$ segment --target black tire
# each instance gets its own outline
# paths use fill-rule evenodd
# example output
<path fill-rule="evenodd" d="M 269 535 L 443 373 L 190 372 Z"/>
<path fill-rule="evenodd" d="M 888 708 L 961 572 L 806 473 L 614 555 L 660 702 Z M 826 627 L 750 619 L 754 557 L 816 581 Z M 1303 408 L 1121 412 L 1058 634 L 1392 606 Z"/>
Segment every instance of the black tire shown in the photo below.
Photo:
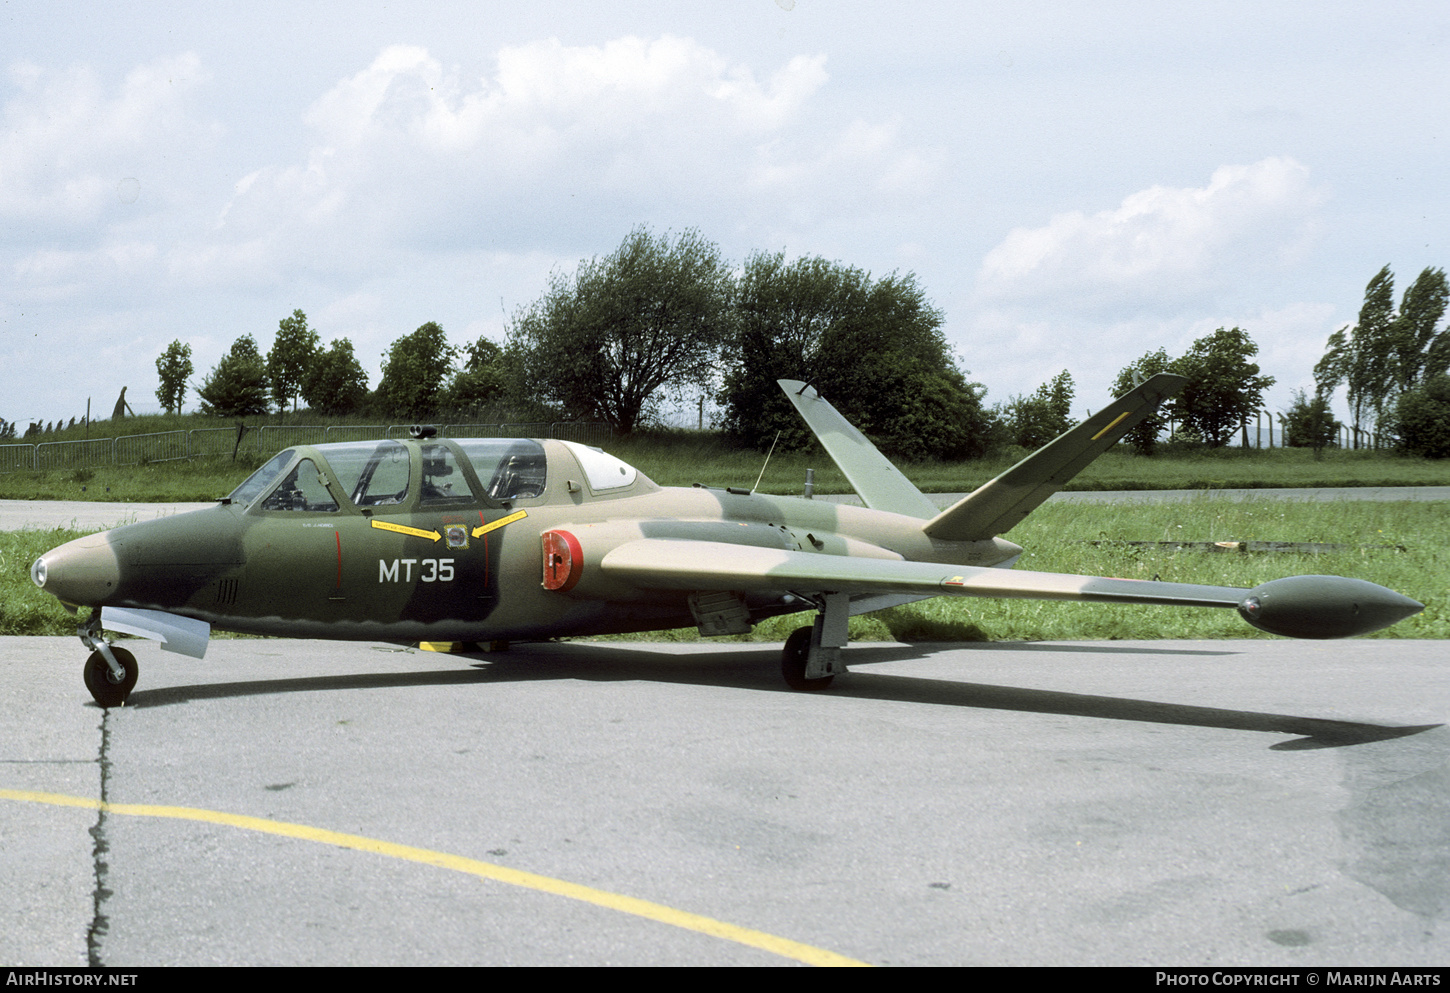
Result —
<path fill-rule="evenodd" d="M 113 681 L 108 663 L 100 651 L 93 652 L 87 660 L 84 669 L 84 680 L 86 686 L 99 706 L 106 708 L 122 706 L 136 684 L 140 672 L 133 654 L 123 648 L 112 647 L 111 651 L 125 671 L 125 679 L 118 683 Z"/>
<path fill-rule="evenodd" d="M 810 679 L 805 678 L 805 669 L 813 631 L 813 627 L 802 627 L 793 632 L 786 641 L 782 653 L 782 674 L 786 683 L 794 690 L 803 691 L 818 691 L 827 688 L 834 679 L 834 675 Z"/>

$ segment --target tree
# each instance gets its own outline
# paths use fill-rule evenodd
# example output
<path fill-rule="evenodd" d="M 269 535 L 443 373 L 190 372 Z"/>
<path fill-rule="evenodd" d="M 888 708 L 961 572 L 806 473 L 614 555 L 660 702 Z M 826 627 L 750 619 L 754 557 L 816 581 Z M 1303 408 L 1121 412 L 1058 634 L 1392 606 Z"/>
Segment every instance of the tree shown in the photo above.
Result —
<path fill-rule="evenodd" d="M 1356 326 L 1342 328 L 1329 337 L 1324 356 L 1314 368 L 1319 391 L 1329 397 L 1339 385 L 1345 384 L 1357 448 L 1364 433 L 1383 422 L 1387 431 L 1393 422 L 1397 396 L 1450 369 L 1450 330 L 1435 331 L 1450 301 L 1450 285 L 1443 269 L 1425 268 L 1404 294 L 1398 313 L 1393 309 L 1393 274 L 1387 265 L 1369 282 Z"/>
<path fill-rule="evenodd" d="M 265 366 L 254 340 L 249 334 L 236 339 L 230 350 L 218 363 L 198 390 L 201 410 L 204 415 L 230 417 L 263 414 L 269 412 L 267 381 Z"/>
<path fill-rule="evenodd" d="M 1164 349 L 1160 348 L 1155 351 L 1146 354 L 1121 370 L 1112 388 L 1113 399 L 1121 397 L 1152 376 L 1170 370 L 1173 363 Z M 1150 456 L 1154 454 L 1158 437 L 1170 425 L 1169 414 L 1173 409 L 1171 403 L 1157 408 L 1124 436 L 1124 441 L 1141 455 Z"/>
<path fill-rule="evenodd" d="M 195 369 L 191 360 L 191 345 L 184 345 L 178 340 L 174 340 L 155 362 L 160 383 L 156 396 L 163 409 L 174 414 L 179 414 L 187 387 L 187 381 Z"/>
<path fill-rule="evenodd" d="M 1210 447 L 1223 447 L 1236 428 L 1243 427 L 1247 446 L 1246 421 L 1263 408 L 1263 394 L 1276 380 L 1272 377 L 1259 375 L 1259 365 L 1248 360 L 1258 352 L 1258 347 L 1242 329 L 1235 327 L 1231 329 L 1220 328 L 1212 334 L 1195 341 L 1187 354 L 1174 361 L 1170 370 L 1186 377 L 1189 381 L 1175 399 L 1174 412 L 1183 425 L 1197 433 Z"/>
<path fill-rule="evenodd" d="M 291 401 L 294 411 L 309 370 L 320 350 L 319 334 L 308 327 L 305 313 L 298 308 L 291 316 L 280 321 L 278 333 L 266 361 L 266 373 L 271 385 L 272 395 L 280 410 L 285 411 L 287 404 Z"/>
<path fill-rule="evenodd" d="M 1444 270 L 1427 267 L 1404 293 L 1400 308 L 1391 325 L 1395 377 L 1400 393 L 1418 386 L 1423 374 L 1431 377 L 1446 372 L 1444 367 L 1428 368 L 1437 336 L 1436 329 L 1445 312 L 1450 290 Z M 1444 353 L 1443 346 L 1433 353 L 1438 367 Z"/>
<path fill-rule="evenodd" d="M 1316 458 L 1321 457 L 1323 448 L 1334 445 L 1341 423 L 1334 418 L 1328 399 L 1322 392 L 1316 392 L 1311 400 L 1302 389 L 1294 391 L 1294 401 L 1290 408 L 1279 416 L 1284 433 L 1285 445 L 1291 447 L 1312 448 Z"/>
<path fill-rule="evenodd" d="M 418 418 L 432 416 L 436 410 L 445 378 L 450 370 L 457 349 L 447 343 L 445 334 L 440 325 L 431 321 L 392 343 L 382 366 L 382 374 L 377 390 L 377 398 L 383 412 L 391 416 Z"/>
<path fill-rule="evenodd" d="M 460 413 L 473 413 L 498 403 L 507 396 L 513 377 L 504 350 L 485 337 L 481 337 L 463 349 L 465 356 L 459 369 L 455 371 L 444 391 L 443 402 L 446 407 Z"/>
<path fill-rule="evenodd" d="M 810 383 L 848 419 L 891 454 L 908 459 L 969 457 L 984 452 L 990 432 L 979 385 L 967 383 L 948 349 L 941 331 L 942 313 L 928 302 L 912 274 L 873 280 L 864 271 L 816 257 L 787 262 L 783 254 L 755 254 L 747 260 L 737 286 L 733 337 L 721 395 L 726 429 L 763 450 L 779 436 L 782 447 L 799 448 L 813 441 L 775 380 L 796 379 Z"/>
<path fill-rule="evenodd" d="M 1036 449 L 1046 444 L 1067 430 L 1071 426 L 1070 409 L 1074 394 L 1074 386 L 1070 372 L 1065 370 L 1028 397 L 1013 397 L 1000 413 L 1002 419 L 1012 443 L 1025 448 Z"/>
<path fill-rule="evenodd" d="M 715 376 L 720 349 L 727 337 L 732 275 L 717 246 L 690 229 L 672 240 L 666 235 L 655 237 L 642 227 L 634 229 L 610 256 L 582 261 L 573 275 L 554 272 L 545 296 L 517 314 L 507 334 L 522 359 L 527 391 L 571 416 L 609 421 L 621 433 L 631 432 L 659 403 L 662 391 L 707 387 Z"/>
<path fill-rule="evenodd" d="M 1427 380 L 1401 395 L 1396 403 L 1393 426 L 1398 438 L 1398 447 L 1407 454 L 1433 458 L 1450 457 L 1450 376 L 1442 374 Z"/>
<path fill-rule="evenodd" d="M 311 363 L 301 388 L 302 399 L 313 411 L 332 416 L 351 413 L 360 408 L 367 396 L 367 375 L 355 357 L 352 343 L 345 337 L 334 341 L 327 350 L 318 353 Z"/>
<path fill-rule="evenodd" d="M 1393 392 L 1396 338 L 1394 324 L 1393 291 L 1393 275 L 1387 264 L 1368 284 L 1357 325 L 1336 331 L 1328 341 L 1325 354 L 1314 368 L 1318 389 L 1328 397 L 1341 382 L 1345 385 L 1354 435 L 1354 446 L 1359 447 L 1362 432 L 1378 420 Z"/>

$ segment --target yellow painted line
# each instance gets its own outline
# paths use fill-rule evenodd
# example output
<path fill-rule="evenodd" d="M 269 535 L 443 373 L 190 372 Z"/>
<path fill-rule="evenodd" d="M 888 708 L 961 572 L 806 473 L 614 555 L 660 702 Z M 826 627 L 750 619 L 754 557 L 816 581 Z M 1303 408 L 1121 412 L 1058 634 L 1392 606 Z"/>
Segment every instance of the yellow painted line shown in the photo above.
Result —
<path fill-rule="evenodd" d="M 371 526 L 375 528 L 429 539 L 436 542 L 442 537 L 439 532 L 432 530 L 426 530 L 375 519 L 371 521 Z"/>
<path fill-rule="evenodd" d="M 472 536 L 475 538 L 481 537 L 485 534 L 513 522 L 527 517 L 527 512 L 523 509 L 510 515 L 490 523 L 483 525 L 472 530 Z"/>
<path fill-rule="evenodd" d="M 1125 411 L 1116 418 L 1109 424 L 1093 436 L 1090 440 L 1095 441 L 1107 433 L 1133 411 Z"/>
<path fill-rule="evenodd" d="M 0 789 L 0 799 L 97 810 L 119 815 L 164 818 L 217 824 L 371 853 L 452 870 L 493 881 L 556 895 L 741 944 L 807 964 L 819 966 L 865 966 L 869 964 L 833 952 L 647 901 L 460 856 L 302 825 L 197 808 L 135 804 L 106 803 L 97 799 L 31 791 Z"/>

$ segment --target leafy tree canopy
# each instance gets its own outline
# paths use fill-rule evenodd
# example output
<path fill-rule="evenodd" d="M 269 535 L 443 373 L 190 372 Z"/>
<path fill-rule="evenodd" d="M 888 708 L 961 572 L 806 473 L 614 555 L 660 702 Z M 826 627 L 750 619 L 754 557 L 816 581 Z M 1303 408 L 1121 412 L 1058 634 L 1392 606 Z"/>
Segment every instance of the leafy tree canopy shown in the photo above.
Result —
<path fill-rule="evenodd" d="M 363 405 L 367 396 L 367 375 L 356 358 L 352 343 L 346 337 L 333 341 L 329 348 L 318 353 L 310 364 L 301 388 L 302 398 L 309 408 L 325 415 L 343 415 L 357 412 Z"/>
<path fill-rule="evenodd" d="M 1274 377 L 1259 375 L 1259 365 L 1250 361 L 1259 349 L 1246 332 L 1236 327 L 1231 329 L 1220 328 L 1212 334 L 1196 340 L 1187 354 L 1173 362 L 1171 370 L 1188 378 L 1188 383 L 1174 400 L 1174 413 L 1183 424 L 1194 431 L 1211 447 L 1222 447 L 1235 431 L 1263 408 L 1263 394 L 1275 381 Z"/>
<path fill-rule="evenodd" d="M 667 235 L 655 236 L 643 227 L 634 229 L 610 256 L 582 261 L 573 274 L 554 273 L 545 296 L 517 314 L 509 330 L 510 343 L 521 360 L 527 393 L 575 417 L 607 421 L 626 434 L 648 417 L 665 392 L 705 387 L 715 375 L 720 349 L 728 334 L 732 275 L 717 246 L 692 229 L 672 239 Z"/>
<path fill-rule="evenodd" d="M 734 335 L 720 399 L 725 410 L 724 427 L 757 447 L 767 448 L 779 434 L 781 445 L 796 448 L 810 444 L 812 438 L 775 381 L 792 378 L 810 383 L 848 419 L 891 454 L 908 459 L 968 457 L 981 454 L 988 444 L 988 420 L 981 403 L 982 388 L 967 382 L 950 353 L 941 330 L 942 314 L 928 302 L 912 274 L 874 280 L 861 270 L 819 258 L 803 258 L 788 263 L 783 254 L 756 254 L 747 260 L 736 293 Z"/>
<path fill-rule="evenodd" d="M 1338 432 L 1343 425 L 1334 418 L 1328 399 L 1322 392 L 1316 392 L 1312 398 L 1307 396 L 1304 390 L 1296 390 L 1291 408 L 1279 415 L 1284 432 L 1285 445 L 1289 447 L 1307 447 L 1313 449 L 1317 457 L 1325 447 L 1334 445 Z"/>
<path fill-rule="evenodd" d="M 998 413 L 1012 443 L 1025 448 L 1036 449 L 1046 444 L 1067 430 L 1071 425 L 1071 405 L 1075 391 L 1071 375 L 1066 369 L 1028 397 L 1013 397 Z"/>
<path fill-rule="evenodd" d="M 201 411 L 204 415 L 231 417 L 269 413 L 267 377 L 264 364 L 254 339 L 249 334 L 236 339 L 230 350 L 218 363 L 198 390 Z"/>
<path fill-rule="evenodd" d="M 311 366 L 320 349 L 319 335 L 308 327 L 306 314 L 298 308 L 291 316 L 280 321 L 278 333 L 266 361 L 266 371 L 274 398 L 280 410 L 284 410 L 290 401 L 294 409 Z"/>
<path fill-rule="evenodd" d="M 1431 378 L 1446 372 L 1446 363 L 1450 361 L 1450 332 L 1437 334 L 1437 327 L 1445 312 L 1450 293 L 1445 270 L 1426 267 L 1404 294 L 1399 311 L 1392 324 L 1393 360 L 1396 382 L 1400 391 L 1412 389 L 1424 378 Z"/>
<path fill-rule="evenodd" d="M 1112 395 L 1114 399 L 1127 393 L 1151 376 L 1171 370 L 1172 362 L 1164 349 L 1160 348 L 1155 351 L 1148 353 L 1121 370 L 1112 388 Z M 1158 437 L 1169 425 L 1169 404 L 1158 408 L 1125 435 L 1124 441 L 1140 454 L 1150 456 L 1155 452 Z"/>
<path fill-rule="evenodd" d="M 1450 284 L 1443 269 L 1425 268 L 1405 292 L 1397 313 L 1393 303 L 1394 276 L 1387 264 L 1368 284 L 1357 324 L 1340 329 L 1330 336 L 1324 354 L 1314 371 L 1319 390 L 1327 396 L 1344 384 L 1356 438 L 1382 420 L 1392 421 L 1397 396 L 1450 369 L 1450 329 L 1436 331 L 1450 298 Z"/>
<path fill-rule="evenodd" d="M 436 322 L 427 322 L 412 333 L 393 342 L 384 360 L 381 379 L 377 389 L 377 400 L 382 412 L 390 416 L 421 418 L 431 416 L 438 406 L 445 379 L 450 371 L 456 349 L 447 343 L 444 331 Z"/>
<path fill-rule="evenodd" d="M 156 366 L 160 385 L 155 395 L 165 411 L 179 415 L 187 387 L 187 380 L 195 370 L 191 358 L 191 346 L 182 344 L 179 340 L 174 340 L 156 361 Z"/>
<path fill-rule="evenodd" d="M 1424 381 L 1399 397 L 1394 412 L 1394 427 L 1400 449 L 1408 454 L 1432 458 L 1450 457 L 1450 375 L 1443 374 Z"/>
<path fill-rule="evenodd" d="M 517 374 L 510 359 L 502 348 L 484 336 L 464 347 L 461 367 L 454 371 L 443 393 L 442 403 L 447 408 L 460 414 L 476 414 L 500 403 L 508 396 Z"/>

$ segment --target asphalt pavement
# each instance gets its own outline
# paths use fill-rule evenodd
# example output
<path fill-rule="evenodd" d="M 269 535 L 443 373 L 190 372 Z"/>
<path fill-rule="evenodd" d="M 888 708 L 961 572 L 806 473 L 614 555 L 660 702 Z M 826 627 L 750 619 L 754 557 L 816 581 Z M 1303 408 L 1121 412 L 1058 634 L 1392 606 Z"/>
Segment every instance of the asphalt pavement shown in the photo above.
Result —
<path fill-rule="evenodd" d="M 1450 693 L 1443 643 L 1388 640 L 851 645 L 851 672 L 822 694 L 791 693 L 779 681 L 776 645 L 534 644 L 471 659 L 374 644 L 249 639 L 215 640 L 201 662 L 134 641 L 142 679 L 126 708 L 100 711 L 81 685 L 83 650 L 75 638 L 0 638 L 0 963 L 11 965 L 782 965 L 854 961 L 880 965 L 1441 965 L 1450 960 Z"/>

